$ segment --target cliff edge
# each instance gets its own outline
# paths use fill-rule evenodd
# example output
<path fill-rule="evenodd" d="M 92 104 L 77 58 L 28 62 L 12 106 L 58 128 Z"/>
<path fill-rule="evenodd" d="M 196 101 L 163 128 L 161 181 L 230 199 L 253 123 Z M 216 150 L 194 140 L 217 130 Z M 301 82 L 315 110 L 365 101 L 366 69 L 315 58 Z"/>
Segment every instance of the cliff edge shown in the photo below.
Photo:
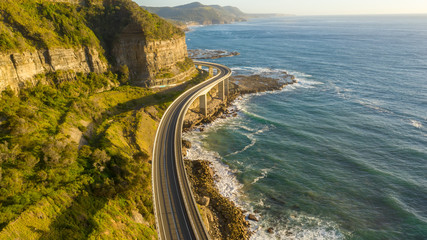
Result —
<path fill-rule="evenodd" d="M 101 73 L 109 70 L 128 77 L 129 83 L 141 86 L 151 86 L 172 84 L 183 80 L 194 74 L 193 62 L 188 57 L 184 33 L 170 23 L 153 14 L 149 13 L 130 0 L 18 0 L 5 0 L 0 3 L 0 92 L 8 87 L 16 91 L 24 87 L 33 86 L 39 81 L 38 75 L 59 71 L 67 71 L 72 73 L 65 75 L 71 80 L 76 73 Z"/>

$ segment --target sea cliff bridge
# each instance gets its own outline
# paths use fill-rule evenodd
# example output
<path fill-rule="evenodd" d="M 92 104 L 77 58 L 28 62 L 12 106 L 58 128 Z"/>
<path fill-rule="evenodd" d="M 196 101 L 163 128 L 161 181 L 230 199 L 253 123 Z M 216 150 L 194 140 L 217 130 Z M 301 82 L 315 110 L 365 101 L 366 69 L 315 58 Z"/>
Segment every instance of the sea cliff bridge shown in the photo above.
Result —
<path fill-rule="evenodd" d="M 184 162 L 182 158 L 182 128 L 185 115 L 191 104 L 199 98 L 200 112 L 206 116 L 207 112 L 207 94 L 213 87 L 218 86 L 218 98 L 225 100 L 229 92 L 229 78 L 231 74 L 231 70 L 227 67 L 219 64 L 205 62 L 195 61 L 196 66 L 200 69 L 203 67 L 208 67 L 211 78 L 199 84 L 188 90 L 177 98 L 164 113 L 157 130 L 153 151 L 153 159 L 152 163 L 153 171 L 153 184 L 154 210 L 156 219 L 158 236 L 161 240 L 178 239 L 210 239 L 210 238 L 205 228 L 196 203 L 194 199 L 185 169 Z M 214 69 L 217 71 L 214 76 Z"/>

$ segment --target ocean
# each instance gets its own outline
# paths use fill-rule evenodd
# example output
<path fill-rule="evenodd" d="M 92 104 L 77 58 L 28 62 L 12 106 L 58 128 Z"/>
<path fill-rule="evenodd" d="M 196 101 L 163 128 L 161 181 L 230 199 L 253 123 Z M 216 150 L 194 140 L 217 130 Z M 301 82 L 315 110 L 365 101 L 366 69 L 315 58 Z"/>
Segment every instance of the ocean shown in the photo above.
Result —
<path fill-rule="evenodd" d="M 232 107 L 239 110 L 238 117 L 215 120 L 203 132 L 193 131 L 183 135 L 194 144 L 189 152 L 189 158 L 210 160 L 218 176 L 217 185 L 222 193 L 250 212 L 255 212 L 260 222 L 252 222 L 253 239 L 427 239 L 427 15 L 385 15 L 381 16 L 340 16 L 290 17 L 252 20 L 241 23 L 195 27 L 187 34 L 188 49 L 220 49 L 240 52 L 239 56 L 210 60 L 230 67 L 235 74 L 258 75 L 280 78 L 284 70 L 298 78 L 298 83 L 287 87 L 280 91 L 248 95 L 236 100 Z M 271 226 L 274 230 L 273 235 L 265 231 Z"/>

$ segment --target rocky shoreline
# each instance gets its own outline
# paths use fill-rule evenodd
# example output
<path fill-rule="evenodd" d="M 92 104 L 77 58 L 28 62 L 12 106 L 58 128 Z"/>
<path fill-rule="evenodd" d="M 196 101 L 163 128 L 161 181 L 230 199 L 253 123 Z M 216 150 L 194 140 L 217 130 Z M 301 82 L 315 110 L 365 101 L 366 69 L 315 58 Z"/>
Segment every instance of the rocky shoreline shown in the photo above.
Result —
<path fill-rule="evenodd" d="M 202 159 L 190 160 L 186 159 L 185 163 L 188 176 L 191 183 L 194 196 L 199 208 L 204 223 L 212 239 L 249 239 L 251 235 L 250 228 L 250 222 L 258 220 L 255 214 L 243 211 L 234 202 L 220 194 L 215 184 L 216 175 L 209 161 Z M 191 131 L 197 129 L 203 131 L 205 125 L 219 118 L 236 117 L 238 113 L 227 108 L 239 97 L 246 94 L 270 91 L 280 90 L 287 85 L 296 83 L 295 77 L 283 71 L 282 80 L 255 75 L 248 76 L 238 75 L 230 78 L 230 94 L 225 102 L 215 97 L 216 92 L 213 88 L 208 95 L 209 102 L 208 107 L 209 111 L 206 117 L 198 112 L 198 102 L 193 103 L 185 117 L 184 124 L 184 131 Z M 185 159 L 187 150 L 191 148 L 191 142 L 183 140 L 183 147 L 182 151 Z M 274 229 L 270 228 L 266 232 L 273 233 Z"/>

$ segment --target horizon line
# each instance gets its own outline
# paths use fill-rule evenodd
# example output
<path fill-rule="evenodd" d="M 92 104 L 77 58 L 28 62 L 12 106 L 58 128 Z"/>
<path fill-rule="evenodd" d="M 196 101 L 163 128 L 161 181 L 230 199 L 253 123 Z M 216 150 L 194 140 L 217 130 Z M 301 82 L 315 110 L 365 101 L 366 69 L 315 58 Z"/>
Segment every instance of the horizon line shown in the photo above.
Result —
<path fill-rule="evenodd" d="M 269 14 L 273 15 L 275 14 L 279 15 L 296 16 L 369 16 L 388 15 L 427 15 L 427 11 L 426 13 L 360 13 L 340 14 L 302 14 L 282 13 L 261 13 L 243 12 L 246 14 Z"/>

